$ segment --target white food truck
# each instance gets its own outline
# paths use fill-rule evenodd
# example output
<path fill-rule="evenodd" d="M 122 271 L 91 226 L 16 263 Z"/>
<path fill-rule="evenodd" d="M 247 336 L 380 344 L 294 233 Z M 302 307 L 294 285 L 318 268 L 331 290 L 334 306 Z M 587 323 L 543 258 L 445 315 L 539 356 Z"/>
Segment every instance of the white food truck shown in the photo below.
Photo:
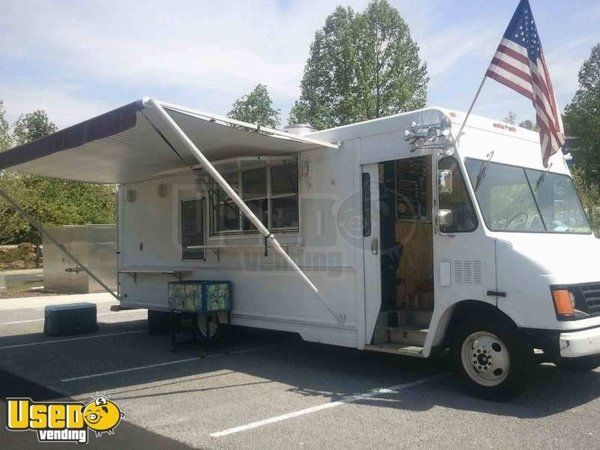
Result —
<path fill-rule="evenodd" d="M 317 132 L 304 125 L 278 131 L 146 98 L 40 140 L 0 154 L 0 168 L 71 180 L 118 185 L 118 293 L 114 293 L 123 307 L 148 308 L 150 320 L 168 312 L 167 285 L 172 280 L 226 280 L 233 286 L 232 324 L 299 333 L 305 341 L 425 358 L 449 348 L 458 370 L 475 394 L 489 398 L 510 398 L 526 384 L 531 362 L 550 361 L 569 368 L 593 368 L 600 365 L 600 240 L 593 236 L 562 153 L 552 156 L 550 168 L 543 168 L 538 133 L 472 115 L 461 135 L 457 135 L 465 113 L 430 108 Z M 224 318 L 216 313 L 199 330 L 208 337 L 218 334 Z"/>

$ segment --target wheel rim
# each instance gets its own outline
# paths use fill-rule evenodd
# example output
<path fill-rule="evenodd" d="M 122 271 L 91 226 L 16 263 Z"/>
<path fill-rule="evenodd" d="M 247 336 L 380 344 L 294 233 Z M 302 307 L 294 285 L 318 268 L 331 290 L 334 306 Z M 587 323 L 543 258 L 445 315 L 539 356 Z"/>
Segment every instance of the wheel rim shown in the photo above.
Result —
<path fill-rule="evenodd" d="M 481 331 L 472 334 L 463 341 L 461 353 L 462 364 L 466 372 L 471 379 L 477 383 L 484 386 L 496 386 L 500 384 L 507 378 L 510 368 L 510 355 L 506 346 L 502 340 L 490 332 Z"/>
<path fill-rule="evenodd" d="M 215 315 L 204 316 L 200 315 L 198 317 L 198 328 L 200 333 L 205 337 L 210 338 L 214 337 L 217 333 L 219 325 L 218 317 Z"/>

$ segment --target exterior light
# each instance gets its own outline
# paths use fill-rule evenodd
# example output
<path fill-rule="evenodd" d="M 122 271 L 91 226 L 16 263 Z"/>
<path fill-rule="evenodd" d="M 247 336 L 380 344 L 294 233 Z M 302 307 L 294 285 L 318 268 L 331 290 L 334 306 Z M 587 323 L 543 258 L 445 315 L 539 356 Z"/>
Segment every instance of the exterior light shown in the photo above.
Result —
<path fill-rule="evenodd" d="M 449 136 L 451 132 L 452 127 L 452 123 L 449 117 L 445 116 L 443 116 L 440 122 L 440 128 L 444 136 Z"/>
<path fill-rule="evenodd" d="M 573 319 L 575 316 L 575 297 L 573 293 L 566 289 L 557 289 L 552 291 L 552 294 L 557 317 L 560 320 L 564 320 Z"/>
<path fill-rule="evenodd" d="M 436 128 L 432 127 L 427 130 L 427 139 L 430 141 L 434 141 L 438 136 L 438 131 Z"/>

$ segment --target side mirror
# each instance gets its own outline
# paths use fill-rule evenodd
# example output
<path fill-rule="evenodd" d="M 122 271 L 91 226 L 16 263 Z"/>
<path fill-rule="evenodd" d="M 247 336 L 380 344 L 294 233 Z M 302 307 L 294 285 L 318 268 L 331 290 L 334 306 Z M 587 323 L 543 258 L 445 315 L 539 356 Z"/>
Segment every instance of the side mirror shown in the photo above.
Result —
<path fill-rule="evenodd" d="M 450 227 L 453 225 L 453 212 L 450 210 L 444 209 L 440 209 L 437 213 L 437 223 L 439 228 L 443 228 Z"/>
<path fill-rule="evenodd" d="M 440 195 L 449 195 L 453 193 L 453 174 L 451 170 L 438 170 L 438 187 Z"/>

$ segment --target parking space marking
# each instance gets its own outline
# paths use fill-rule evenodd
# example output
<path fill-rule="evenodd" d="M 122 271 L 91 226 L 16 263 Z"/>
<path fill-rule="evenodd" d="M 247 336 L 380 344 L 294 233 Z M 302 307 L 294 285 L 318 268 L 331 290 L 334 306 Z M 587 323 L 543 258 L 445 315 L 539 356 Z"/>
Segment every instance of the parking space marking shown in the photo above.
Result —
<path fill-rule="evenodd" d="M 217 432 L 210 434 L 211 437 L 217 438 L 253 429 L 305 415 L 324 410 L 336 407 L 385 394 L 395 394 L 402 390 L 406 389 L 440 379 L 450 374 L 443 373 L 418 380 L 385 388 L 381 388 L 375 389 L 363 394 L 349 396 L 337 401 L 327 403 L 304 409 L 278 416 Z"/>
<path fill-rule="evenodd" d="M 42 322 L 46 319 L 44 318 L 40 318 L 42 319 L 34 319 L 17 321 L 7 322 L 0 322 L 0 325 L 12 325 L 29 323 Z M 138 310 L 131 310 L 129 311 L 117 311 L 97 314 L 98 318 L 100 316 L 104 316 L 116 314 L 124 314 L 137 312 L 136 313 L 142 312 Z"/>
<path fill-rule="evenodd" d="M 75 377 L 63 379 L 60 381 L 64 383 L 74 381 L 88 379 L 130 372 L 152 368 L 184 363 L 202 359 L 202 357 L 193 357 L 189 358 L 161 363 L 136 367 L 105 372 Z"/>
<path fill-rule="evenodd" d="M 84 336 L 71 338 L 50 340 L 46 341 L 40 341 L 28 343 L 8 345 L 0 347 L 0 350 L 18 348 L 40 345 L 45 345 L 66 342 L 82 340 L 91 339 L 121 335 L 143 333 L 147 333 L 147 329 L 145 328 L 143 329 L 133 330 L 121 332 L 100 334 L 88 336 Z"/>
<path fill-rule="evenodd" d="M 136 371 L 177 364 L 189 362 L 196 360 L 205 359 L 221 355 L 236 355 L 248 353 L 281 346 L 281 344 L 271 344 L 268 345 L 235 351 L 226 352 L 217 352 L 201 356 L 166 362 L 123 369 L 75 377 L 63 379 L 60 381 L 64 383 L 75 381 L 100 377 Z"/>

